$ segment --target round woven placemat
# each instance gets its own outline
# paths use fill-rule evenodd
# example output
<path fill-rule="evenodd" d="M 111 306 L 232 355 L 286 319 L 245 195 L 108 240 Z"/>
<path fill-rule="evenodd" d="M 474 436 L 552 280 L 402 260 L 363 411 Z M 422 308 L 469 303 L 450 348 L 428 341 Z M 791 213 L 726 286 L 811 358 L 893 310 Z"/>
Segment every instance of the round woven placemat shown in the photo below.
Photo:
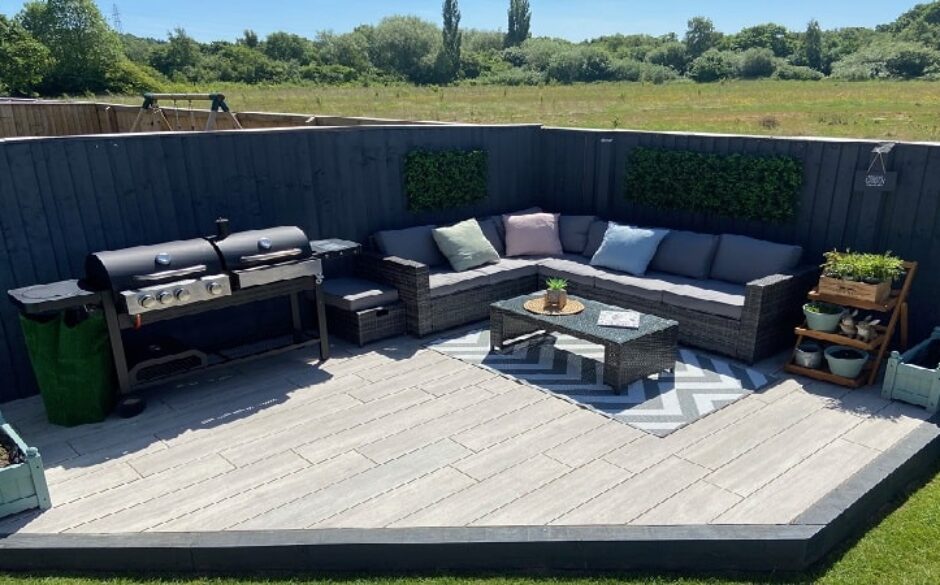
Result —
<path fill-rule="evenodd" d="M 560 309 L 549 308 L 545 306 L 545 301 L 544 297 L 540 297 L 528 300 L 524 304 L 524 308 L 533 313 L 544 315 L 554 315 L 561 316 L 578 314 L 586 308 L 580 301 L 574 300 L 569 298 L 564 307 Z"/>

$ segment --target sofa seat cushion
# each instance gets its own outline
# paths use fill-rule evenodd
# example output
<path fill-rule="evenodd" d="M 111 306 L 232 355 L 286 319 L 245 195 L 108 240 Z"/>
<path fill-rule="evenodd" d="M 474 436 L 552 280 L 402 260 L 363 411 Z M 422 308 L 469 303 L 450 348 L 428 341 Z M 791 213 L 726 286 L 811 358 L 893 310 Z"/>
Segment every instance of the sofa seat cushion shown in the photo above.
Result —
<path fill-rule="evenodd" d="M 693 279 L 659 273 L 651 273 L 651 275 L 670 283 L 663 294 L 663 303 L 672 306 L 698 312 L 739 320 L 741 319 L 745 302 L 746 292 L 746 285 L 715 280 L 703 280 Z"/>
<path fill-rule="evenodd" d="M 657 303 L 661 302 L 664 294 L 673 284 L 670 280 L 668 275 L 656 275 L 652 273 L 642 276 L 637 276 L 609 269 L 599 268 L 595 281 L 595 287 L 604 291 L 632 296 Z"/>
<path fill-rule="evenodd" d="M 394 288 L 386 286 L 367 280 L 355 278 L 329 278 L 324 281 L 322 288 L 324 295 L 324 302 L 328 305 L 347 311 L 355 312 L 396 303 L 399 299 L 398 291 Z"/>
<path fill-rule="evenodd" d="M 488 278 L 487 282 L 490 284 L 499 284 L 505 282 L 522 278 L 531 277 L 537 275 L 539 267 L 537 259 L 521 257 L 519 258 L 503 258 L 499 262 L 477 268 L 473 272 L 485 274 Z"/>
<path fill-rule="evenodd" d="M 589 259 L 579 254 L 566 254 L 556 257 L 543 257 L 537 260 L 539 267 L 539 274 L 542 281 L 549 278 L 560 278 L 583 285 L 593 287 L 595 276 L 602 271 L 590 265 Z M 540 282 L 540 287 L 545 283 Z"/>
<path fill-rule="evenodd" d="M 471 270 L 460 272 L 456 272 L 447 268 L 436 268 L 429 271 L 429 278 L 430 298 L 436 298 L 446 296 L 489 285 L 489 275 L 477 270 Z"/>

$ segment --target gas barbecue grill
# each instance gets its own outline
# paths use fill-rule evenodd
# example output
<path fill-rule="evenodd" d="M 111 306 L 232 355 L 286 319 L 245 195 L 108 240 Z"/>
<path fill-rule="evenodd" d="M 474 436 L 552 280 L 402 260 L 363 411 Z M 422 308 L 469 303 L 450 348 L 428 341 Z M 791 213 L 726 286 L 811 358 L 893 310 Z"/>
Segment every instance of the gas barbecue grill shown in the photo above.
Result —
<path fill-rule="evenodd" d="M 26 315 L 80 306 L 99 305 L 104 311 L 120 390 L 122 394 L 144 387 L 166 382 L 198 371 L 312 345 L 319 345 L 320 359 L 327 359 L 329 354 L 325 314 L 319 286 L 322 281 L 322 266 L 303 230 L 290 226 L 230 233 L 228 220 L 219 219 L 213 236 L 93 253 L 86 258 L 84 280 L 66 281 L 9 291 L 9 296 Z M 138 331 L 164 321 L 163 331 L 175 332 L 170 320 L 286 296 L 290 303 L 291 340 L 250 353 L 207 350 L 189 346 L 176 335 L 147 340 L 142 344 L 127 344 L 123 331 Z M 303 301 L 311 292 L 318 330 L 313 334 L 303 329 Z"/>

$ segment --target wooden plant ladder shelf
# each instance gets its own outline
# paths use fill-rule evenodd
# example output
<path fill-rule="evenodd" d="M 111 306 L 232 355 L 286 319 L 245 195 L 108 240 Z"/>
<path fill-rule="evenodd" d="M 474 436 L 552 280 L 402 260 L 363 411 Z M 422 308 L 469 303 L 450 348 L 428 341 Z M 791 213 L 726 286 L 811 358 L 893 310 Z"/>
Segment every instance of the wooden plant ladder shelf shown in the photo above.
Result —
<path fill-rule="evenodd" d="M 894 290 L 888 300 L 882 304 L 862 301 L 846 297 L 820 293 L 815 289 L 809 293 L 808 298 L 812 301 L 820 301 L 855 309 L 891 315 L 887 325 L 875 327 L 876 336 L 871 341 L 865 342 L 836 333 L 831 333 L 812 330 L 804 325 L 795 328 L 797 339 L 791 359 L 785 367 L 787 372 L 853 388 L 874 384 L 882 363 L 896 331 L 900 325 L 900 341 L 902 348 L 906 349 L 908 345 L 908 305 L 907 300 L 917 268 L 917 262 L 904 262 L 906 275 L 900 289 Z M 795 351 L 808 338 L 830 344 L 841 345 L 860 349 L 875 355 L 874 359 L 870 359 L 861 374 L 856 378 L 847 378 L 833 374 L 825 369 L 825 360 L 822 369 L 805 368 L 794 363 Z"/>

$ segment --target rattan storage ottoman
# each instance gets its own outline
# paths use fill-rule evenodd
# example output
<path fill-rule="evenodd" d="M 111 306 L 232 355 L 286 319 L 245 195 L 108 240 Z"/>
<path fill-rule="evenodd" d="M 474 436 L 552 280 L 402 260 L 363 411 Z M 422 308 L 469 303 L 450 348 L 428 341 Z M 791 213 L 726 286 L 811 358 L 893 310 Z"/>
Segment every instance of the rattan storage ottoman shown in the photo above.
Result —
<path fill-rule="evenodd" d="M 328 278 L 323 285 L 329 331 L 340 337 L 361 346 L 368 343 L 404 334 L 405 330 L 405 309 L 398 299 L 398 293 L 396 289 L 358 278 Z"/>

